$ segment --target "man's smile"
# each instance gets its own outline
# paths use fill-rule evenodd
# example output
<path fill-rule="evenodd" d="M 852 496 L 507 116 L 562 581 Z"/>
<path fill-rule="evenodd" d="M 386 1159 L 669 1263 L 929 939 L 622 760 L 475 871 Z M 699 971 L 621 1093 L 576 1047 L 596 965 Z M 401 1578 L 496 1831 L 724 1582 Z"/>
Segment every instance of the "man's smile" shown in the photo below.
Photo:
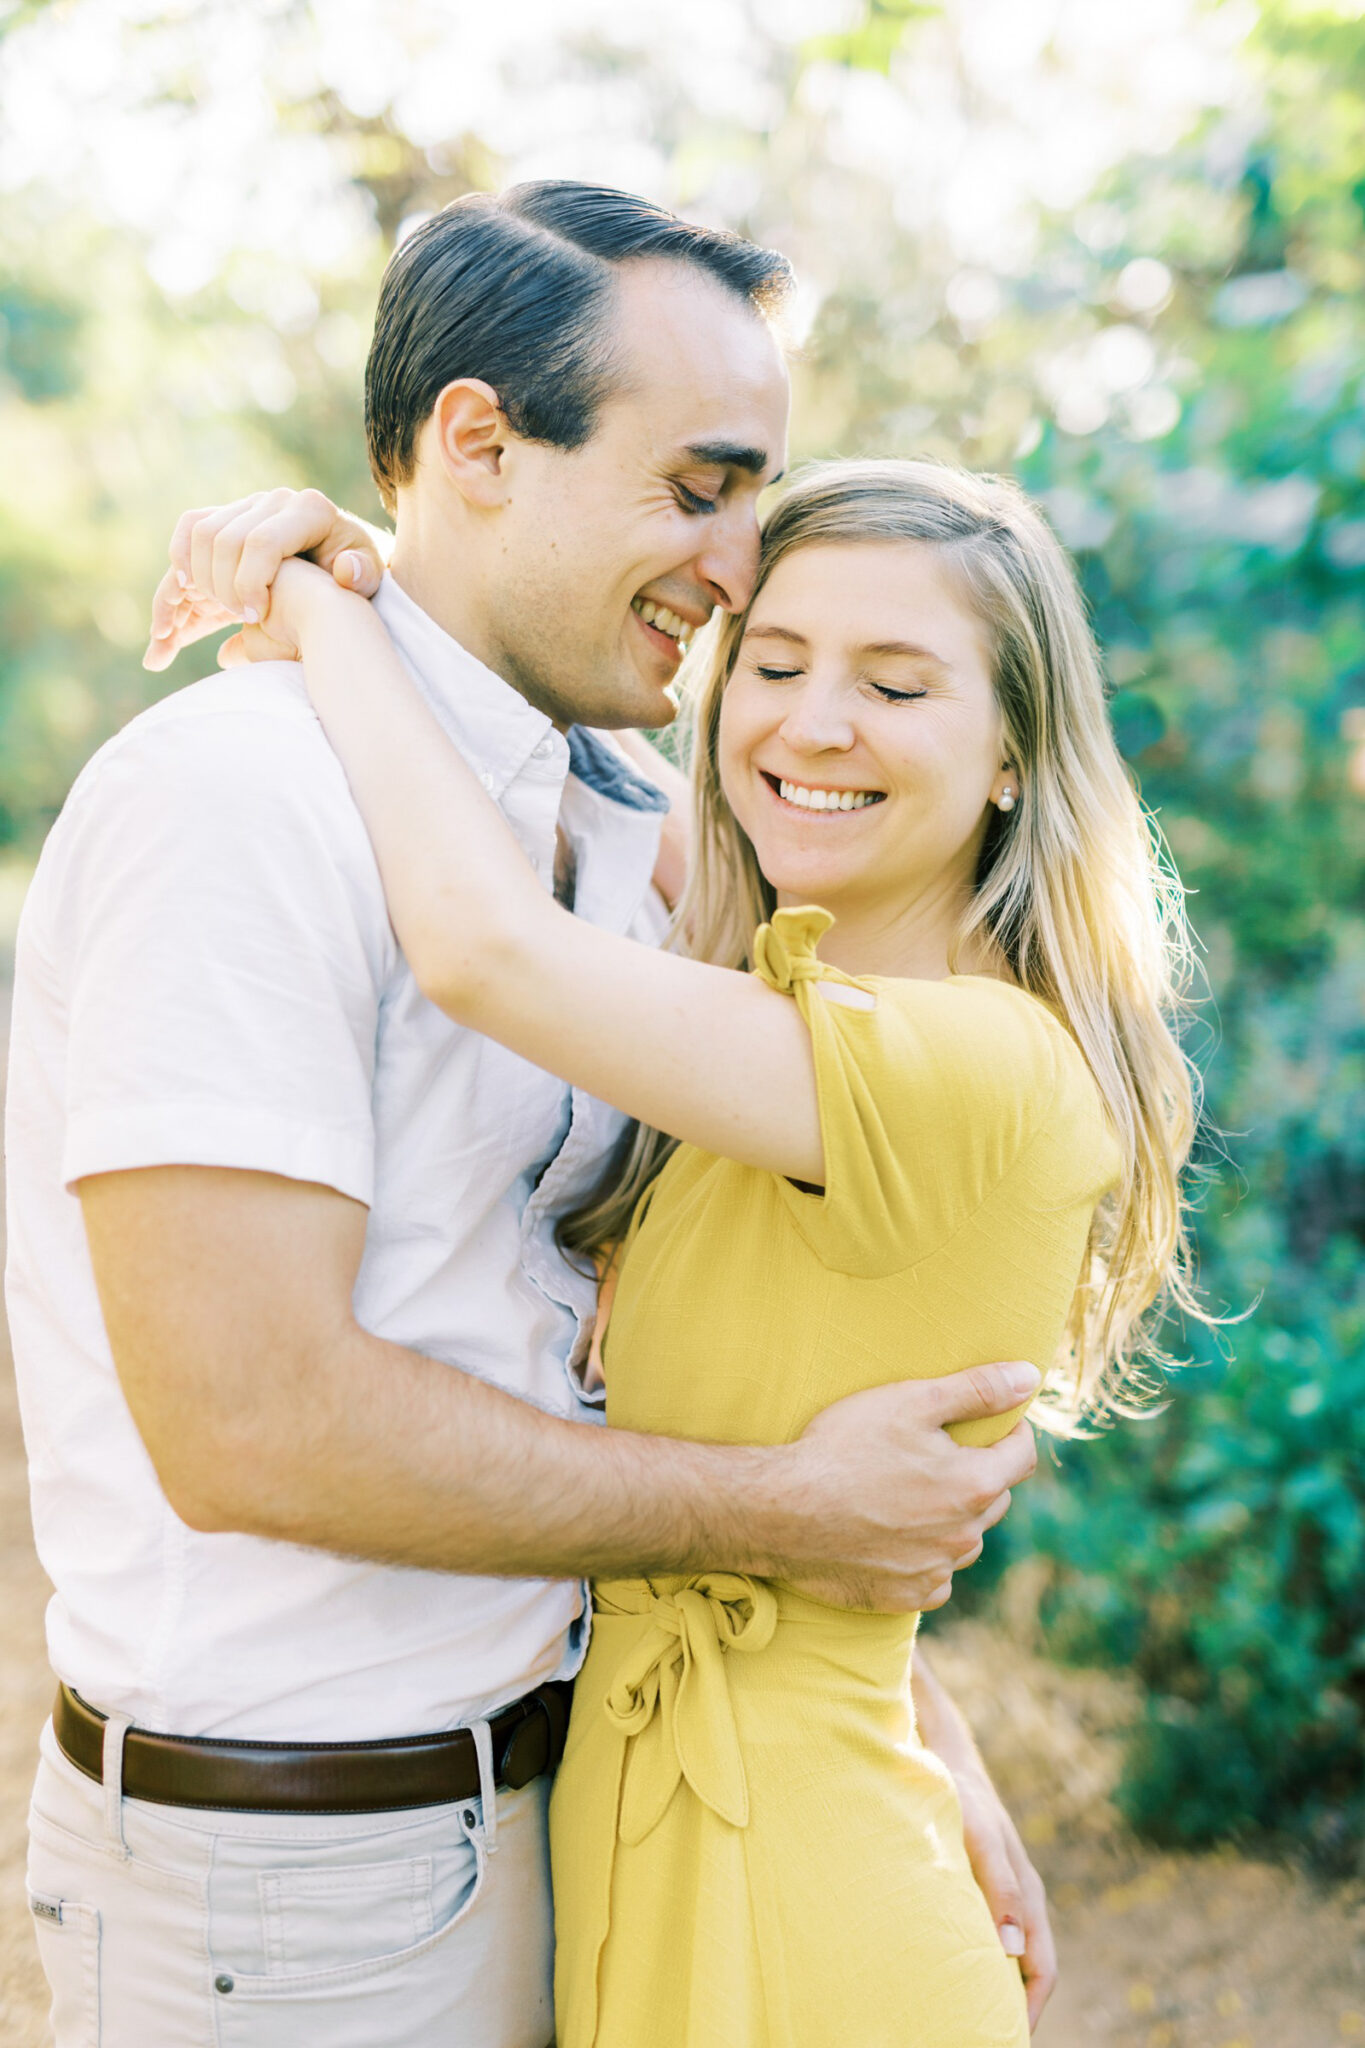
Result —
<path fill-rule="evenodd" d="M 669 607 L 649 599 L 638 596 L 631 601 L 631 608 L 655 647 L 680 661 L 687 648 L 696 629 L 694 624 Z"/>

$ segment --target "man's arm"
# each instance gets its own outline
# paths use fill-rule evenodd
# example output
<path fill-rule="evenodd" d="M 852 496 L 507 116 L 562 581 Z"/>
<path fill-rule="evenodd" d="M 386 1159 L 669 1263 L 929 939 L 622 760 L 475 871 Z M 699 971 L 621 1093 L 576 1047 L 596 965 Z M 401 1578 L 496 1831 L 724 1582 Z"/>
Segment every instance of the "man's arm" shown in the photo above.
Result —
<path fill-rule="evenodd" d="M 973 1872 L 989 1904 L 1007 1953 L 1018 1957 L 1027 1993 L 1030 2028 L 1034 2028 L 1056 1983 L 1057 1963 L 1043 1884 L 993 1783 L 962 1712 L 932 1670 L 921 1645 L 916 1646 L 911 1690 L 921 1742 L 941 1759 L 954 1778 L 963 1814 L 964 1841 Z"/>
<path fill-rule="evenodd" d="M 238 1531 L 391 1562 L 466 1573 L 560 1577 L 722 1567 L 819 1581 L 822 1592 L 849 1605 L 897 1609 L 931 1608 L 949 1596 L 952 1572 L 979 1552 L 982 1531 L 1007 1510 L 1010 1487 L 1031 1472 L 1035 1453 L 1026 1423 L 991 1448 L 962 1448 L 944 1433 L 946 1421 L 1007 1411 L 1035 1389 L 1033 1368 L 995 1366 L 859 1394 L 824 1412 L 795 1446 L 734 1447 L 687 1443 L 560 1421 L 466 1374 L 379 1339 L 357 1325 L 351 1306 L 367 1220 L 364 1207 L 326 1188 L 265 1174 L 200 1167 L 160 1167 L 88 1176 L 79 1188 L 102 1309 L 122 1387 L 171 1506 L 190 1526 L 207 1531 Z"/>

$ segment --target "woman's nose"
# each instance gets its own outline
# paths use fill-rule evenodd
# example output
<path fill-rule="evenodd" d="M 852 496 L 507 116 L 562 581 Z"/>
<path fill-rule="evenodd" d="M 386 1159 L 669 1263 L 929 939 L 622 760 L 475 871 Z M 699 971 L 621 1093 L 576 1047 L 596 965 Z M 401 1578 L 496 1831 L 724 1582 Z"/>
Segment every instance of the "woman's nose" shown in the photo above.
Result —
<path fill-rule="evenodd" d="M 794 751 L 809 755 L 827 752 L 847 752 L 855 745 L 857 735 L 842 692 L 813 683 L 802 688 L 789 705 L 781 727 L 782 738 Z"/>

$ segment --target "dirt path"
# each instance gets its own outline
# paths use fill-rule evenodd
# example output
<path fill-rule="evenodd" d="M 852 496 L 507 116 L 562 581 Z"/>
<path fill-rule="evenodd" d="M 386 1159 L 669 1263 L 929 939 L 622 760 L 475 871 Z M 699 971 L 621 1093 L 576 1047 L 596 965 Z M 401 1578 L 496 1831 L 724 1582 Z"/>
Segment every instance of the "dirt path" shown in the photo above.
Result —
<path fill-rule="evenodd" d="M 1056 1670 L 996 1630 L 962 1623 L 933 1628 L 934 1660 L 973 1717 L 984 1748 L 1050 1886 L 1062 1959 L 1062 1984 L 1035 2042 L 1041 2048 L 1335 2048 L 1365 2040 L 1365 1884 L 1319 1891 L 1301 1876 L 1233 1855 L 1166 1857 L 1142 1849 L 1118 1826 L 1108 1802 L 1129 1695 L 1112 1677 Z M 32 1550 L 21 1442 L 8 1352 L 0 1325 L 0 1913 L 0 2043 L 5 2048 L 46 2048 L 46 2000 L 30 1933 L 22 1882 L 24 1818 L 36 1736 L 52 1696 L 41 1631 L 46 1587 Z M 4 1040 L 3 991 L 0 987 L 0 1051 Z"/>

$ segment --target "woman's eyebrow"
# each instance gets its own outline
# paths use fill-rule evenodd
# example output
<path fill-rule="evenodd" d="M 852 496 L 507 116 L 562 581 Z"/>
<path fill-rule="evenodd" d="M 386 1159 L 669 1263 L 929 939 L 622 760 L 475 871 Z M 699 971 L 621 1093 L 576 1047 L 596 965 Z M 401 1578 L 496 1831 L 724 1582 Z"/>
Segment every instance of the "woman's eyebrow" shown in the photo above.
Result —
<path fill-rule="evenodd" d="M 919 644 L 896 640 L 889 640 L 862 644 L 855 650 L 859 656 L 876 655 L 908 658 L 927 662 L 942 670 L 947 670 L 950 665 L 939 655 Z M 810 644 L 806 637 L 793 629 L 776 624 L 755 623 L 746 628 L 745 638 L 777 640 L 805 648 Z"/>
<path fill-rule="evenodd" d="M 944 670 L 950 666 L 941 656 L 918 644 L 893 640 L 862 644 L 858 650 L 859 654 L 902 656 L 929 662 Z"/>

